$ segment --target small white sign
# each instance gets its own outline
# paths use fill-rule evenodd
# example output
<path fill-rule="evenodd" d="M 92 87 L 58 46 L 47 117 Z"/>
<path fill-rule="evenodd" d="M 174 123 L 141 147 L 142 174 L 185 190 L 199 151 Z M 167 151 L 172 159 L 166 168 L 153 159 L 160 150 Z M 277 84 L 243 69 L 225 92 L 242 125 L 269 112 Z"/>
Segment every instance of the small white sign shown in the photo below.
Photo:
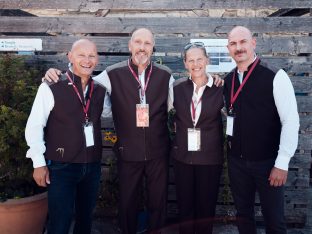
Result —
<path fill-rule="evenodd" d="M 0 38 L 0 51 L 42 51 L 42 39 L 6 39 Z"/>
<path fill-rule="evenodd" d="M 226 48 L 228 41 L 227 39 L 191 39 L 191 42 L 194 42 L 199 41 L 204 43 L 206 50 L 207 53 L 209 57 L 209 64 L 206 68 L 208 72 L 214 73 L 223 72 L 230 72 L 236 65 L 235 61 L 230 57 L 227 47 Z"/>

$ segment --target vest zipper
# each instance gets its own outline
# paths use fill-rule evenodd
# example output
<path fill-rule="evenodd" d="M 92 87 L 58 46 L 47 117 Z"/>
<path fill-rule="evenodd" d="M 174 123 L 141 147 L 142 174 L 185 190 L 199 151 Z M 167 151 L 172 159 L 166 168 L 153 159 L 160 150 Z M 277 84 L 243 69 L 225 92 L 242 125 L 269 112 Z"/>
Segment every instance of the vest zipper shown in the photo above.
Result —
<path fill-rule="evenodd" d="M 146 162 L 147 160 L 147 152 L 146 148 L 147 150 L 146 141 L 146 130 L 143 126 L 144 136 L 144 149 L 145 153 L 144 151 L 144 158 Z"/>

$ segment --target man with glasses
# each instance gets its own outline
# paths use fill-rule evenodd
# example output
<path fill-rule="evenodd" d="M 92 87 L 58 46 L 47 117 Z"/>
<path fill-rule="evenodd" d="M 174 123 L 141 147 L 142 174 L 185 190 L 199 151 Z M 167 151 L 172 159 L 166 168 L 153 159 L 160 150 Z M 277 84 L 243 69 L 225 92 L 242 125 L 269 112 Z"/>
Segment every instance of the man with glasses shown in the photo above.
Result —
<path fill-rule="evenodd" d="M 228 36 L 228 49 L 231 56 L 236 61 L 237 67 L 225 77 L 224 94 L 228 113 L 227 124 L 228 145 L 227 149 L 230 181 L 235 206 L 237 210 L 237 223 L 240 234 L 256 234 L 255 216 L 254 211 L 255 193 L 258 191 L 267 233 L 286 234 L 286 228 L 284 214 L 284 185 L 287 179 L 288 164 L 296 149 L 298 141 L 299 120 L 295 95 L 291 82 L 287 74 L 281 69 L 268 68 L 255 53 L 256 39 L 252 37 L 250 30 L 240 25 L 231 30 Z"/>

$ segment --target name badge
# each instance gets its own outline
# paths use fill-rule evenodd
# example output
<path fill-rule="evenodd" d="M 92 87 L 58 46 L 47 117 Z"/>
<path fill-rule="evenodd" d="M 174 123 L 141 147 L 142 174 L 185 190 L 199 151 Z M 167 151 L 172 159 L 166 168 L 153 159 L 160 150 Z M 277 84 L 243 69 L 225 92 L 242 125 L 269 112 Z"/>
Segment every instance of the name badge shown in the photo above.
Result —
<path fill-rule="evenodd" d="M 86 147 L 89 147 L 94 145 L 94 140 L 93 127 L 93 123 L 91 122 L 86 122 L 88 123 L 84 123 L 83 126 L 84 133 L 86 142 Z"/>
<path fill-rule="evenodd" d="M 139 127 L 149 127 L 149 105 L 147 104 L 136 104 L 136 126 Z"/>
<path fill-rule="evenodd" d="M 188 151 L 200 151 L 201 143 L 200 133 L 200 129 L 196 128 L 188 128 Z"/>
<path fill-rule="evenodd" d="M 234 122 L 234 117 L 232 116 L 227 116 L 226 131 L 226 135 L 231 136 L 233 136 Z"/>

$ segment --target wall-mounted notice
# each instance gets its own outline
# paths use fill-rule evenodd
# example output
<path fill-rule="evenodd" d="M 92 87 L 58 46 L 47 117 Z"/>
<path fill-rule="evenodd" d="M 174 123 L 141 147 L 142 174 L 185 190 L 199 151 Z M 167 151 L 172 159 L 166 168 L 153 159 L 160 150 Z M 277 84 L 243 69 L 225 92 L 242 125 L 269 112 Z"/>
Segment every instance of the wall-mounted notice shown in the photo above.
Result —
<path fill-rule="evenodd" d="M 191 39 L 191 42 L 199 41 L 204 43 L 206 50 L 207 53 L 209 57 L 210 63 L 207 67 L 207 71 L 213 73 L 230 72 L 236 65 L 235 61 L 230 57 L 228 50 L 226 46 L 227 46 L 228 39 Z"/>
<path fill-rule="evenodd" d="M 0 51 L 42 51 L 42 39 L 22 39 L 18 38 L 14 39 L 6 39 L 0 38 Z"/>

